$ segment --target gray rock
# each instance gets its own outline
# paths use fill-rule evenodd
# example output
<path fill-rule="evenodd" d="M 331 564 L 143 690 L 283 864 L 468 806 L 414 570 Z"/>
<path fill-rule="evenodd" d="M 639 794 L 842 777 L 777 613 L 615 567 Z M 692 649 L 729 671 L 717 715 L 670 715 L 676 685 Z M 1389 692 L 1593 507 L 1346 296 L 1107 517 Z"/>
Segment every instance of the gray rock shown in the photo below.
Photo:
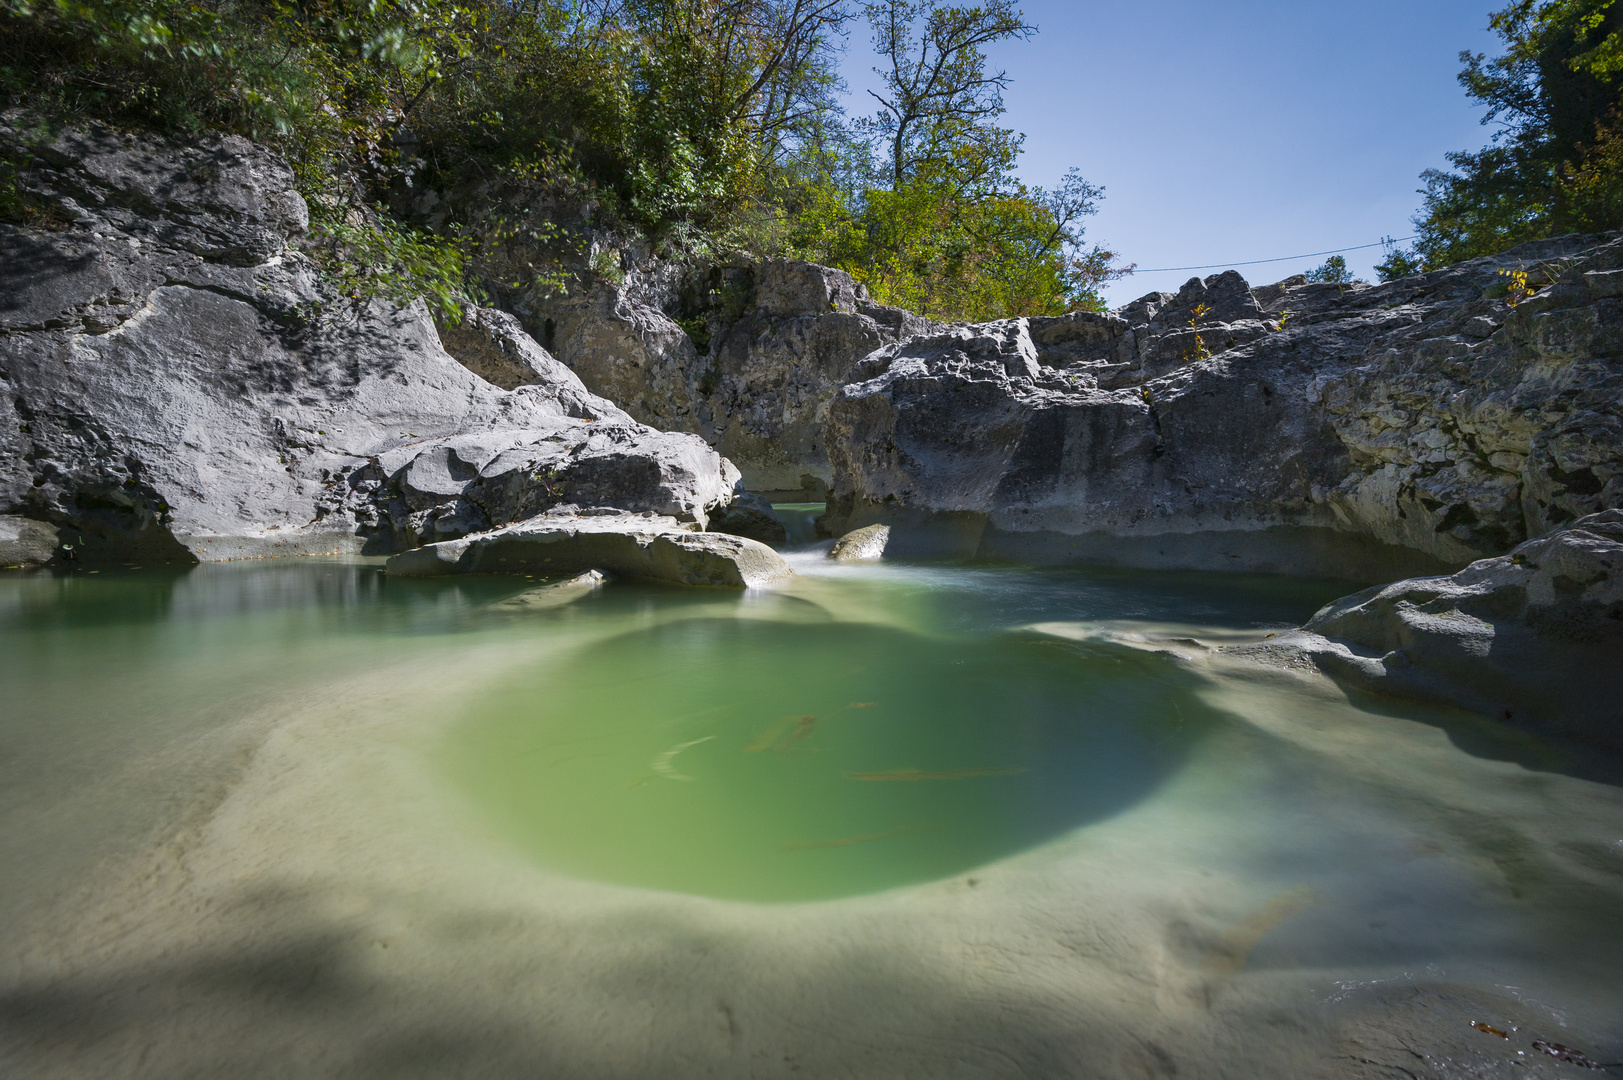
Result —
<path fill-rule="evenodd" d="M 389 574 L 420 577 L 459 573 L 522 573 L 569 574 L 595 568 L 630 578 L 679 585 L 730 588 L 763 588 L 793 575 L 789 566 L 771 547 L 743 537 L 687 530 L 674 518 L 595 507 L 586 511 L 560 509 L 490 532 L 426 546 L 390 557 L 387 567 Z"/>
<path fill-rule="evenodd" d="M 0 569 L 39 566 L 49 562 L 58 548 L 57 528 L 49 524 L 22 517 L 0 516 Z"/>
<path fill-rule="evenodd" d="M 732 503 L 714 509 L 710 515 L 708 527 L 714 531 L 747 537 L 771 545 L 780 545 L 787 542 L 787 528 L 769 500 L 760 495 L 741 490 L 736 492 Z"/>
<path fill-rule="evenodd" d="M 708 301 L 694 303 L 702 313 L 686 323 L 706 346 L 702 350 L 669 312 L 683 308 L 682 294 L 657 267 L 617 284 L 602 281 L 581 295 L 547 296 L 515 295 L 507 299 L 531 329 L 553 343 L 557 354 L 593 392 L 610 399 L 642 423 L 700 434 L 739 467 L 749 490 L 784 495 L 820 488 L 832 475 L 823 436 L 829 403 L 852 365 L 879 346 L 940 327 L 926 319 L 872 302 L 863 288 L 844 272 L 795 260 L 771 259 L 732 274 Z"/>
<path fill-rule="evenodd" d="M 1623 752 L 1623 511 L 1608 510 L 1516 547 L 1509 555 L 1477 562 L 1450 576 L 1413 579 L 1376 587 L 1327 605 L 1301 630 L 1261 644 L 1227 650 L 1237 655 L 1283 662 L 1306 656 L 1329 675 L 1362 689 L 1462 706 L 1495 718 L 1528 723 L 1544 730 Z"/>
<path fill-rule="evenodd" d="M 577 376 L 532 339 L 515 316 L 495 308 L 467 308 L 460 323 L 441 318 L 435 320 L 442 345 L 451 356 L 483 380 L 508 391 L 524 386 L 539 386 L 558 401 L 565 416 L 595 421 L 630 422 L 630 417 L 612 403 L 587 391 Z"/>
<path fill-rule="evenodd" d="M 894 524 L 890 552 L 1324 574 L 1373 580 L 1456 568 L 1586 513 L 1623 504 L 1623 305 L 1600 280 L 1623 264 L 1623 240 L 1569 236 L 1382 286 L 1313 284 L 1296 279 L 1254 290 L 1235 272 L 1188 282 L 1178 294 L 1154 293 L 1116 311 L 962 327 L 889 345 L 861 361 L 830 407 L 826 438 L 835 476 L 823 528 L 833 535 L 876 521 Z M 1534 265 L 1540 294 L 1513 307 L 1503 295 L 1501 268 Z"/>
<path fill-rule="evenodd" d="M 667 513 L 703 524 L 708 510 L 731 499 L 738 472 L 695 436 L 652 431 L 586 390 L 500 313 L 475 311 L 470 328 L 528 380 L 507 392 L 448 356 L 422 304 L 347 306 L 326 295 L 313 265 L 295 245 L 307 219 L 287 165 L 263 149 L 236 137 L 206 136 L 187 145 L 93 129 L 56 133 L 41 143 L 14 117 L 0 128 L 0 151 L 26 163 L 18 183 L 68 224 L 60 228 L 0 226 L 0 513 L 50 523 L 81 558 L 206 559 L 379 549 L 487 529 L 566 500 Z"/>
<path fill-rule="evenodd" d="M 878 559 L 884 556 L 892 529 L 888 525 L 876 524 L 854 530 L 839 538 L 830 549 L 828 557 L 836 561 L 856 561 Z"/>

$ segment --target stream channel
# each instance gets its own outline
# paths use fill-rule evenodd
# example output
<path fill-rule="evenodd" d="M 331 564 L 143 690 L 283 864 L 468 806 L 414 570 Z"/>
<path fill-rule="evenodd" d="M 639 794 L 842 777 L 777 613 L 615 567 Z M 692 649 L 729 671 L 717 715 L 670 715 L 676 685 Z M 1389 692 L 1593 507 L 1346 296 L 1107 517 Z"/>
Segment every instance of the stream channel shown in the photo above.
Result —
<path fill-rule="evenodd" d="M 1623 1056 L 1623 769 L 1614 761 L 1461 713 L 1354 697 L 1313 673 L 1243 668 L 1206 647 L 1296 625 L 1354 584 L 1259 577 L 935 564 L 831 564 L 809 536 L 810 507 L 789 507 L 794 582 L 744 596 L 617 583 L 557 605 L 525 578 L 388 579 L 379 560 L 338 558 L 0 574 L 0 1076 L 1194 1076 L 1585 1075 L 1531 1045 L 1552 1040 L 1610 1062 Z"/>

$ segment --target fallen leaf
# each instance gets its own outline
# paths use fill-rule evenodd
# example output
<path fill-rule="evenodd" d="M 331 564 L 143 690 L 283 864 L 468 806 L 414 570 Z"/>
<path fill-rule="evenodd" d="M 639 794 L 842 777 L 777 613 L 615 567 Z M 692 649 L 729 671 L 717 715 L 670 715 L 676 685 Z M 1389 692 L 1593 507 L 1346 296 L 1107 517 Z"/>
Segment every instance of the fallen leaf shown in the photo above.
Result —
<path fill-rule="evenodd" d="M 1582 1053 L 1562 1044 L 1536 1039 L 1532 1044 L 1533 1048 L 1541 1051 L 1564 1062 L 1588 1069 L 1601 1070 L 1607 1069 L 1623 1063 L 1597 1063 Z"/>

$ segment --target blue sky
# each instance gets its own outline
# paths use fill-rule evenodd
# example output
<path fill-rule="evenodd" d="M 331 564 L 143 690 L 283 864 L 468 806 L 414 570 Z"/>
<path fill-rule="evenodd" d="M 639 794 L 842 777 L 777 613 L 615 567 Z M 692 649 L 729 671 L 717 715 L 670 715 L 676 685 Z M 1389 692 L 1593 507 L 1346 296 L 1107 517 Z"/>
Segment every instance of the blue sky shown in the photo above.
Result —
<path fill-rule="evenodd" d="M 1486 21 L 1506 0 L 1166 0 L 1153 4 L 1079 0 L 1026 0 L 1021 9 L 1041 31 L 1032 41 L 997 45 L 991 61 L 1013 75 L 1004 124 L 1027 135 L 1020 173 L 1027 182 L 1050 185 L 1073 165 L 1107 194 L 1087 233 L 1145 269 L 1246 261 L 1350 246 L 1411 235 L 1421 170 L 1444 165 L 1445 151 L 1482 147 L 1491 133 L 1455 80 L 1460 50 L 1498 52 Z M 853 116 L 866 112 L 864 87 L 877 84 L 866 27 L 852 32 L 845 64 Z M 1107 297 L 1113 306 L 1154 290 L 1174 290 L 1196 272 L 1139 273 L 1109 287 Z M 1239 269 L 1252 283 L 1268 283 L 1320 264 L 1323 257 Z M 1345 255 L 1352 269 L 1372 281 L 1377 248 Z"/>

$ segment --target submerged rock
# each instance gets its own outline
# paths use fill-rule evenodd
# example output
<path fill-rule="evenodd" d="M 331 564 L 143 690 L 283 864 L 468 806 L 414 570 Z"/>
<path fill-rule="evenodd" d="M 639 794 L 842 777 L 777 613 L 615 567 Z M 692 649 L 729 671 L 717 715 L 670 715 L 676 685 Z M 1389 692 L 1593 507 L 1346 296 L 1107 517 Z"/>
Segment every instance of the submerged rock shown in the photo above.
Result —
<path fill-rule="evenodd" d="M 854 530 L 837 540 L 827 556 L 834 561 L 856 561 L 878 559 L 884 556 L 892 529 L 888 525 L 876 524 Z"/>
<path fill-rule="evenodd" d="M 516 614 L 523 614 L 549 610 L 573 603 L 601 589 L 609 580 L 605 574 L 597 570 L 588 570 L 571 578 L 542 585 L 491 605 L 491 610 Z"/>
<path fill-rule="evenodd" d="M 1333 678 L 1363 689 L 1462 706 L 1497 719 L 1512 720 L 1623 752 L 1623 511 L 1609 510 L 1522 544 L 1505 556 L 1479 561 L 1452 575 L 1412 579 L 1373 588 L 1327 605 L 1301 630 L 1258 644 L 1229 649 L 1235 655 L 1274 660 L 1306 657 Z"/>
<path fill-rule="evenodd" d="M 824 528 L 835 535 L 877 520 L 895 524 L 892 550 L 1058 561 L 1316 573 L 1374 580 L 1456 568 L 1586 513 L 1623 504 L 1623 306 L 1610 279 L 1623 265 L 1623 239 L 1567 236 L 1380 286 L 1308 284 L 1301 278 L 1254 290 L 1235 272 L 1189 281 L 1178 294 L 1154 293 L 1109 314 L 1081 313 L 953 328 L 884 347 L 862 361 L 830 406 L 827 436 L 834 477 Z M 1499 271 L 1527 267 L 1539 294 L 1512 306 Z"/>
<path fill-rule="evenodd" d="M 748 538 L 686 529 L 675 518 L 603 508 L 580 510 L 562 508 L 500 529 L 403 552 L 388 559 L 388 573 L 403 576 L 434 576 L 457 573 L 518 573 L 569 574 L 595 569 L 634 579 L 681 585 L 732 588 L 762 588 L 791 576 L 794 572 L 772 548 Z"/>
<path fill-rule="evenodd" d="M 656 432 L 592 393 L 500 312 L 478 311 L 450 338 L 463 363 L 446 352 L 424 305 L 352 304 L 331 294 L 299 245 L 308 218 L 289 167 L 272 153 L 236 136 L 203 135 L 186 144 L 87 127 L 38 137 L 14 116 L 0 124 L 0 152 L 18 162 L 18 186 L 39 210 L 38 225 L 0 225 L 0 514 L 36 521 L 25 532 L 36 539 L 52 528 L 79 559 L 202 560 L 356 550 L 384 551 L 491 528 L 568 501 L 669 514 L 697 524 L 732 498 L 738 472 L 695 435 Z M 3 540 L 18 561 L 37 563 L 51 552 Z"/>

